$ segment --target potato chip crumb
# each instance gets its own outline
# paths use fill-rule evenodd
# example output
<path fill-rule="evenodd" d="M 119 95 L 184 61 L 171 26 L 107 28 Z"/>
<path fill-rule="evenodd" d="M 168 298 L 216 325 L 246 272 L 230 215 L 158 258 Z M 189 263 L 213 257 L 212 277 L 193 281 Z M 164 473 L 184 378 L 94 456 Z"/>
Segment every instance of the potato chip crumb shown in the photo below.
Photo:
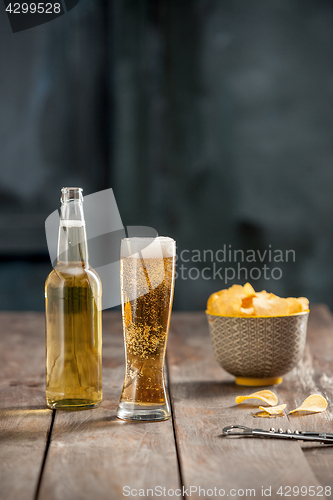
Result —
<path fill-rule="evenodd" d="M 259 406 L 259 409 L 271 415 L 276 415 L 283 414 L 283 410 L 286 408 L 286 404 L 281 404 L 281 405 L 270 407 L 265 407 Z"/>
<path fill-rule="evenodd" d="M 267 418 L 271 418 L 282 417 L 285 415 L 283 413 L 277 414 L 270 414 L 266 412 L 256 412 L 258 413 L 253 413 L 253 417 Z"/>

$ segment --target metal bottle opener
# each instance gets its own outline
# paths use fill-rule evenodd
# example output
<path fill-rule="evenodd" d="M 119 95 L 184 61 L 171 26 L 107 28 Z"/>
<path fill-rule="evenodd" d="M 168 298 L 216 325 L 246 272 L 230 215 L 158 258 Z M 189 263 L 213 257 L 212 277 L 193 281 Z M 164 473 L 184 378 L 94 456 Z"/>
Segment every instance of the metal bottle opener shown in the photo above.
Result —
<path fill-rule="evenodd" d="M 244 426 L 238 425 L 231 425 L 224 428 L 222 432 L 224 436 L 232 436 L 253 437 L 268 438 L 291 439 L 299 440 L 304 441 L 315 441 L 327 444 L 333 444 L 333 434 L 326 433 L 322 433 L 307 431 L 292 431 L 288 428 L 285 432 L 280 427 L 277 431 L 273 427 L 268 431 L 260 429 L 252 429 Z"/>

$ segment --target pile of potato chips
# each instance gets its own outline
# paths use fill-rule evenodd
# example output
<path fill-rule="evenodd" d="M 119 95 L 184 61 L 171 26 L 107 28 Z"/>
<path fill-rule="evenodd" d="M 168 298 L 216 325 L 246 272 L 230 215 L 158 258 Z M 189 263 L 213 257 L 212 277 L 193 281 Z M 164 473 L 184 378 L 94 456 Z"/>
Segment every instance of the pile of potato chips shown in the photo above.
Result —
<path fill-rule="evenodd" d="M 247 400 L 253 400 L 253 399 L 262 401 L 270 406 L 269 407 L 259 406 L 259 410 L 262 411 L 253 414 L 254 417 L 266 417 L 270 418 L 275 417 L 279 417 L 284 415 L 284 411 L 287 405 L 283 404 L 277 405 L 278 401 L 276 394 L 269 390 L 263 390 L 244 396 L 236 396 L 236 403 L 239 404 Z M 300 407 L 290 411 L 289 414 L 302 412 L 313 413 L 319 413 L 325 411 L 328 405 L 326 400 L 323 396 L 316 394 L 312 394 L 304 400 Z"/>
<path fill-rule="evenodd" d="M 212 294 L 208 299 L 207 308 L 207 313 L 213 315 L 224 316 L 247 317 L 260 317 L 285 316 L 308 311 L 309 307 L 309 303 L 308 299 L 304 297 L 296 298 L 281 298 L 264 290 L 256 293 L 251 284 L 247 283 L 243 286 L 239 285 L 234 285 L 231 287 Z"/>

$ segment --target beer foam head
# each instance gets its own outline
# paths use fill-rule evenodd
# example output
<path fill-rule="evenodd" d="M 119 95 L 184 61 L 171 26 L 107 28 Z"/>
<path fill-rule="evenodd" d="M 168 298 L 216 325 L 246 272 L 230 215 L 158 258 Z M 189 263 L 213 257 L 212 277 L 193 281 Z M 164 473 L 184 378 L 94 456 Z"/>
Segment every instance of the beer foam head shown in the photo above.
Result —
<path fill-rule="evenodd" d="M 159 258 L 174 257 L 176 253 L 176 246 L 175 242 L 172 238 L 166 237 L 146 238 L 135 237 L 131 238 L 124 238 L 121 242 L 121 257 L 143 258 L 145 259 L 152 258 Z"/>

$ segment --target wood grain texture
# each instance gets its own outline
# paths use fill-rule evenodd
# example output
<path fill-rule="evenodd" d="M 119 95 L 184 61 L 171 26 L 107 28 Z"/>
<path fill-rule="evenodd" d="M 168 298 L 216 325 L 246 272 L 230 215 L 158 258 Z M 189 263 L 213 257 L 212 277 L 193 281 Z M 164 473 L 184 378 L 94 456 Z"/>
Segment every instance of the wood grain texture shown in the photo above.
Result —
<path fill-rule="evenodd" d="M 333 326 L 333 317 L 328 308 L 323 305 L 312 306 L 309 320 L 306 352 L 304 358 L 294 370 L 285 378 L 284 382 L 278 389 L 281 402 L 287 403 L 287 411 L 297 408 L 310 394 L 321 394 L 328 400 L 328 408 L 324 413 L 316 414 L 296 413 L 288 416 L 290 428 L 294 430 L 325 432 L 333 433 Z M 302 447 L 306 457 L 317 478 L 322 485 L 329 485 L 333 489 L 333 446 L 328 446 L 312 443 L 303 444 Z"/>
<path fill-rule="evenodd" d="M 44 316 L 39 313 L 10 313 L 0 312 L 0 487 L 0 500 L 29 500 L 34 498 L 43 462 L 47 436 L 50 427 L 52 412 L 46 408 L 45 393 L 45 339 Z"/>
<path fill-rule="evenodd" d="M 96 498 L 103 500 L 123 499 L 123 487 L 128 486 L 132 489 L 153 488 L 160 486 L 174 489 L 179 487 L 179 476 L 172 421 L 149 423 L 124 422 L 117 419 L 115 415 L 120 396 L 125 373 L 123 341 L 120 312 L 103 314 L 103 387 L 104 397 L 102 405 L 97 409 L 78 412 L 63 412 L 57 411 L 48 455 L 41 485 L 39 500 L 89 500 Z"/>
<path fill-rule="evenodd" d="M 279 396 L 279 403 L 287 403 L 287 410 L 295 408 L 311 393 L 318 392 L 326 397 L 330 405 L 326 412 L 316 415 L 296 415 L 273 419 L 256 419 L 251 415 L 258 407 L 246 404 L 235 405 L 235 395 L 253 393 L 253 389 L 234 385 L 234 377 L 226 373 L 215 360 L 210 341 L 206 319 L 203 313 L 173 313 L 168 350 L 169 378 L 183 484 L 192 498 L 204 498 L 195 488 L 212 489 L 256 489 L 256 496 L 261 496 L 261 487 L 272 488 L 272 498 L 282 498 L 275 495 L 279 486 L 313 486 L 333 484 L 333 447 L 284 441 L 228 438 L 220 437 L 223 426 L 237 423 L 251 427 L 276 427 L 333 432 L 332 416 L 333 386 L 333 317 L 325 306 L 314 306 L 311 311 L 308 333 L 308 344 L 304 358 L 297 368 L 287 375 L 280 386 L 272 388 Z M 104 314 L 103 330 L 104 348 L 103 370 L 104 401 L 100 408 L 81 412 L 57 412 L 38 497 L 42 500 L 72 499 L 81 500 L 96 498 L 112 500 L 123 497 L 123 486 L 139 490 L 160 486 L 174 489 L 181 487 L 172 421 L 156 423 L 139 423 L 118 421 L 115 415 L 124 376 L 124 355 L 120 312 Z M 44 365 L 44 315 L 39 313 L 0 313 L 0 500 L 34 499 L 43 461 L 52 412 L 45 406 Z"/>
<path fill-rule="evenodd" d="M 228 425 L 236 424 L 267 429 L 272 425 L 272 419 L 255 419 L 252 414 L 259 407 L 245 404 L 235 405 L 235 395 L 248 394 L 258 389 L 239 387 L 234 384 L 234 377 L 226 373 L 215 360 L 209 337 L 207 321 L 204 314 L 199 313 L 173 315 L 168 351 L 169 373 L 175 425 L 183 481 L 186 487 L 194 486 L 204 488 L 224 488 L 226 492 L 233 488 L 240 489 L 254 488 L 258 497 L 261 493 L 261 487 L 267 488 L 272 487 L 272 497 L 281 498 L 275 494 L 280 486 L 318 486 L 318 482 L 297 442 L 221 437 L 222 428 Z M 289 423 L 285 416 L 280 420 L 284 425 Z M 190 498 L 200 498 L 197 492 Z"/>

